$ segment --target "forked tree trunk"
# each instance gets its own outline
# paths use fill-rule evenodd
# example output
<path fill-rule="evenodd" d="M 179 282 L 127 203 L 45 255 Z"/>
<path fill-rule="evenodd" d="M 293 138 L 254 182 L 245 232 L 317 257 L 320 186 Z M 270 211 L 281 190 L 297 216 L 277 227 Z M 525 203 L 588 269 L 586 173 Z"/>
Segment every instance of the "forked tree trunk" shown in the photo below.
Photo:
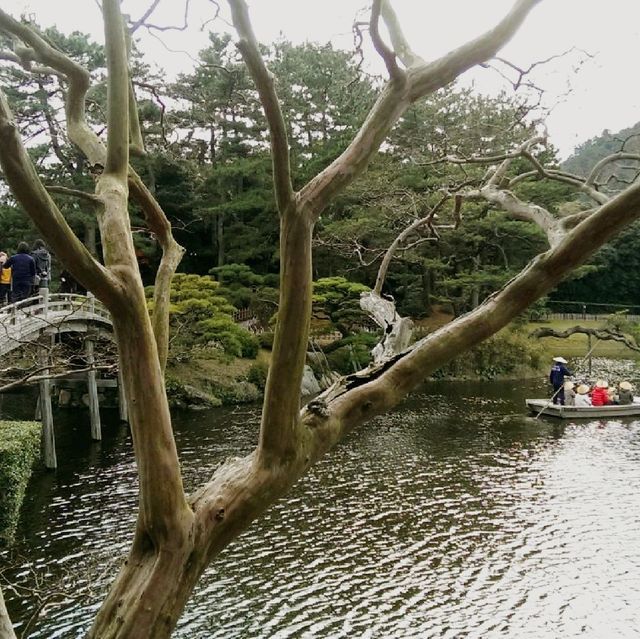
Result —
<path fill-rule="evenodd" d="M 97 616 L 89 636 L 96 639 L 163 639 L 169 637 L 196 583 L 210 561 L 278 496 L 284 493 L 311 462 L 304 430 L 300 428 L 299 394 L 290 390 L 300 386 L 308 335 L 308 321 L 299 321 L 310 316 L 312 294 L 311 251 L 312 224 L 298 212 L 290 212 L 281 221 L 281 276 L 287 285 L 282 288 L 276 332 L 263 412 L 260 444 L 255 454 L 227 463 L 227 469 L 218 469 L 213 483 L 192 495 L 187 508 L 181 503 L 166 503 L 163 511 L 176 513 L 169 522 L 169 535 L 141 508 L 133 547 Z M 132 433 L 170 419 L 165 397 L 149 396 L 156 389 L 164 389 L 163 381 L 153 356 L 140 358 L 140 341 L 126 320 L 115 325 L 127 382 L 126 390 L 133 421 L 138 419 Z M 167 455 L 166 464 L 168 475 L 163 477 L 162 451 L 175 447 L 172 441 L 158 442 L 158 450 L 153 467 L 139 469 L 142 506 L 146 495 L 142 492 L 147 481 L 161 484 L 172 480 L 173 454 Z M 148 456 L 148 451 L 136 450 L 136 458 Z M 159 435 L 167 431 L 160 427 Z"/>

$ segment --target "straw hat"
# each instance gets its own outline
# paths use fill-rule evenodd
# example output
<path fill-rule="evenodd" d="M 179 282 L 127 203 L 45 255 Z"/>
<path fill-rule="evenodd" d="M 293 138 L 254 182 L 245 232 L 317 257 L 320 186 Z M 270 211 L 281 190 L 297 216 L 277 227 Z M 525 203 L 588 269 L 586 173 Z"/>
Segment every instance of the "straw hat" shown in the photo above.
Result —
<path fill-rule="evenodd" d="M 627 381 L 622 381 L 621 383 L 620 381 L 619 388 L 621 389 L 628 390 L 632 390 L 632 388 L 633 388 L 631 383 Z"/>
<path fill-rule="evenodd" d="M 564 364 L 568 363 L 566 359 L 560 356 L 553 358 L 553 361 Z"/>
<path fill-rule="evenodd" d="M 596 381 L 595 387 L 606 388 L 608 388 L 608 383 L 606 380 L 600 379 Z"/>
<path fill-rule="evenodd" d="M 564 384 L 564 389 L 567 390 L 572 390 L 574 387 L 574 383 L 571 381 L 566 381 Z"/>
<path fill-rule="evenodd" d="M 578 386 L 576 390 L 578 394 L 582 394 L 580 395 L 587 394 L 589 391 L 589 386 L 585 385 L 586 384 L 582 384 Z"/>

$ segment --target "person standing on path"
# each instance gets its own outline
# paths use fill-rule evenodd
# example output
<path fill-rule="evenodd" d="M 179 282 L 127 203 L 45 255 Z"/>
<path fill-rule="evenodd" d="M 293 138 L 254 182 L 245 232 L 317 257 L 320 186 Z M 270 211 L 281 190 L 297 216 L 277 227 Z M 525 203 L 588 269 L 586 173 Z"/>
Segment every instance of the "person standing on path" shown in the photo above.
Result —
<path fill-rule="evenodd" d="M 566 367 L 567 360 L 559 356 L 553 358 L 553 364 L 550 371 L 549 380 L 553 388 L 553 403 L 555 404 L 564 405 L 565 401 L 564 394 L 564 387 L 565 377 L 573 375 Z"/>
<path fill-rule="evenodd" d="M 51 256 L 47 249 L 43 240 L 38 238 L 33 245 L 31 255 L 35 262 L 36 274 L 34 285 L 37 293 L 37 288 L 48 288 L 49 286 L 51 275 Z"/>
<path fill-rule="evenodd" d="M 34 279 L 36 272 L 35 262 L 29 253 L 29 248 L 27 242 L 21 242 L 18 246 L 18 252 L 6 261 L 5 266 L 12 268 L 12 301 L 17 302 L 26 299 L 30 296 Z"/>
<path fill-rule="evenodd" d="M 6 264 L 8 257 L 5 252 L 0 252 L 0 307 L 12 302 L 11 301 L 11 267 L 7 267 Z"/>

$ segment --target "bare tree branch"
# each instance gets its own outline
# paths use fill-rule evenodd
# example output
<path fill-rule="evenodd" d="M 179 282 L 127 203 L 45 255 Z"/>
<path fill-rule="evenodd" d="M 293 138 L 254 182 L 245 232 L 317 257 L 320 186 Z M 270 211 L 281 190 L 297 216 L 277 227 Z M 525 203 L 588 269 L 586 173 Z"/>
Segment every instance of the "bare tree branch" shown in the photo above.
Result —
<path fill-rule="evenodd" d="M 159 4 L 161 0 L 153 0 L 152 4 L 151 4 L 140 18 L 135 22 L 131 26 L 129 31 L 132 36 L 138 28 L 143 25 L 155 10 Z"/>
<path fill-rule="evenodd" d="M 50 193 L 55 193 L 71 197 L 82 199 L 89 202 L 94 205 L 102 205 L 103 203 L 101 199 L 94 194 L 79 190 L 55 185 L 45 185 L 46 190 Z"/>
<path fill-rule="evenodd" d="M 270 133 L 276 199 L 281 216 L 292 209 L 294 198 L 291 175 L 289 147 L 285 123 L 280 104 L 276 93 L 273 75 L 268 70 L 260 53 L 257 41 L 249 17 L 248 10 L 245 0 L 228 0 L 232 11 L 233 22 L 239 36 L 238 47 L 241 52 L 257 88 L 267 121 Z"/>
<path fill-rule="evenodd" d="M 590 335 L 600 340 L 616 341 L 623 344 L 628 348 L 640 353 L 640 346 L 630 337 L 619 332 L 604 328 L 588 328 L 580 326 L 574 326 L 562 331 L 556 330 L 549 327 L 543 327 L 536 329 L 530 333 L 531 337 L 539 338 L 550 337 L 565 339 L 575 334 L 581 334 Z"/>
<path fill-rule="evenodd" d="M 405 37 L 396 14 L 391 5 L 391 0 L 383 0 L 381 8 L 381 14 L 390 34 L 392 45 L 395 52 L 406 68 L 416 65 L 425 64 L 424 59 L 417 55 L 411 48 Z"/>
<path fill-rule="evenodd" d="M 379 23 L 382 0 L 373 0 L 369 25 L 369 30 L 374 47 L 384 62 L 392 82 L 403 83 L 406 79 L 406 75 L 398 66 L 396 60 L 396 53 L 386 45 L 379 32 Z"/>
<path fill-rule="evenodd" d="M 533 301 L 549 291 L 572 270 L 584 262 L 600 247 L 629 224 L 640 219 L 640 185 L 634 185 L 602 206 L 599 210 L 577 227 L 556 246 L 536 258 L 501 290 L 488 298 L 476 309 L 423 338 L 393 360 L 347 377 L 326 391 L 302 411 L 302 420 L 317 436 L 322 450 L 329 448 L 357 425 L 388 409 L 419 384 L 423 378 L 439 368 L 447 361 L 501 329 Z"/>
<path fill-rule="evenodd" d="M 118 282 L 102 265 L 98 263 L 75 235 L 42 184 L 20 139 L 4 94 L 0 91 L 0 161 L 5 177 L 18 201 L 30 214 L 34 222 L 47 238 L 54 251 L 60 255 L 65 255 L 65 260 L 70 270 L 78 280 L 82 282 L 106 303 L 115 304 Z"/>
<path fill-rule="evenodd" d="M 118 7 L 108 0 L 103 0 L 103 7 L 105 30 L 105 43 L 108 75 L 107 126 L 108 136 L 105 175 L 111 174 L 124 181 L 127 175 L 129 159 L 129 111 L 130 85 L 128 72 L 127 49 L 124 26 Z"/>
<path fill-rule="evenodd" d="M 407 83 L 389 82 L 384 88 L 361 128 L 345 151 L 325 169 L 310 181 L 299 193 L 299 197 L 315 220 L 333 196 L 345 187 L 364 171 L 370 160 L 385 139 L 393 125 L 411 103 L 447 85 L 464 71 L 494 55 L 513 35 L 529 12 L 541 0 L 517 0 L 509 14 L 492 30 L 435 61 L 407 69 Z"/>
<path fill-rule="evenodd" d="M 448 198 L 446 195 L 438 204 L 431 209 L 427 215 L 416 220 L 404 229 L 393 241 L 387 250 L 378 271 L 373 291 L 376 295 L 380 296 L 391 260 L 397 251 L 401 249 L 402 245 L 410 235 L 418 230 L 421 226 L 428 226 L 431 233 L 436 233 L 432 223 L 436 213 Z M 405 250 L 411 247 L 405 246 Z"/>
<path fill-rule="evenodd" d="M 608 156 L 599 161 L 593 168 L 586 180 L 585 185 L 589 186 L 593 185 L 604 168 L 607 164 L 621 160 L 633 160 L 640 161 L 640 155 L 635 153 L 630 153 L 622 151 L 619 151 Z"/>
<path fill-rule="evenodd" d="M 89 87 L 89 75 L 87 71 L 55 48 L 29 27 L 18 22 L 0 9 L 0 27 L 25 42 L 30 47 L 24 49 L 30 57 L 51 65 L 57 72 L 68 79 L 69 85 L 65 105 L 69 137 L 84 153 L 92 166 L 97 168 L 97 173 L 101 173 L 107 162 L 107 153 L 104 144 L 86 122 L 85 111 L 86 93 Z M 165 366 L 168 349 L 168 324 L 169 294 L 168 289 L 172 276 L 185 250 L 173 238 L 170 224 L 164 212 L 136 172 L 129 167 L 129 187 L 132 196 L 141 207 L 149 228 L 158 239 L 163 252 L 155 283 L 153 324 L 162 368 Z M 76 272 L 70 264 L 69 269 L 76 278 L 100 297 L 100 293 L 86 280 L 84 271 Z"/>

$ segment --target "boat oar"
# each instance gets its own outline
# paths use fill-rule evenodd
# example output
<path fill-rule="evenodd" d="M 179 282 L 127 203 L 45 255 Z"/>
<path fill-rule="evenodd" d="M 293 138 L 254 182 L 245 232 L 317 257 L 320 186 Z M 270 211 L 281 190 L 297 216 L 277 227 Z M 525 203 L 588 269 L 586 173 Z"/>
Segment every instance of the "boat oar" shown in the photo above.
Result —
<path fill-rule="evenodd" d="M 537 420 L 542 413 L 549 407 L 555 398 L 558 393 L 564 388 L 561 385 L 557 390 L 543 407 L 536 415 L 534 419 Z M 600 339 L 596 339 L 596 340 L 592 347 L 589 351 L 582 359 L 577 365 L 576 369 L 583 364 L 586 359 L 590 356 Z"/>

